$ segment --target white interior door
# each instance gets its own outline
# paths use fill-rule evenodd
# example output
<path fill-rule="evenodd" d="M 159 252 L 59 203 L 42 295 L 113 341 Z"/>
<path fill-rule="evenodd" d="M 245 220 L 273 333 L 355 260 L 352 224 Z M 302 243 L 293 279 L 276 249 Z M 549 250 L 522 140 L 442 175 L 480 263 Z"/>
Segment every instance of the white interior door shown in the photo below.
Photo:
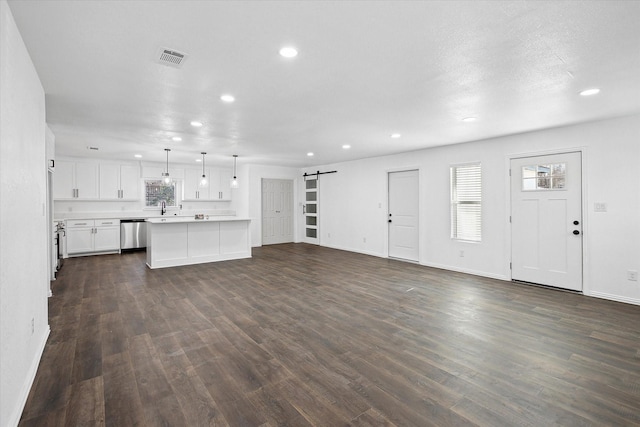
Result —
<path fill-rule="evenodd" d="M 262 179 L 262 244 L 265 245 L 293 242 L 293 180 L 267 179 Z"/>
<path fill-rule="evenodd" d="M 418 169 L 409 171 L 393 172 L 388 173 L 388 198 L 389 206 L 388 223 L 389 257 L 399 258 L 414 261 L 419 261 L 419 237 L 418 233 L 419 203 L 419 188 Z"/>
<path fill-rule="evenodd" d="M 512 267 L 512 279 L 527 282 L 574 290 L 582 291 L 582 213 L 581 152 L 511 159 Z"/>

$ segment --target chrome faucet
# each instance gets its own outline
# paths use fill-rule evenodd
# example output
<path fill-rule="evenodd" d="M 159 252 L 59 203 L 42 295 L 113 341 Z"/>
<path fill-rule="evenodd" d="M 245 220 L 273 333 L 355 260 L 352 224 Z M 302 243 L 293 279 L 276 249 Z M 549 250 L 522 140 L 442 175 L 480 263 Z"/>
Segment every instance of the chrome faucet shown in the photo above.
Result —
<path fill-rule="evenodd" d="M 166 212 L 166 203 L 167 202 L 163 201 L 161 203 L 161 215 L 164 215 Z"/>

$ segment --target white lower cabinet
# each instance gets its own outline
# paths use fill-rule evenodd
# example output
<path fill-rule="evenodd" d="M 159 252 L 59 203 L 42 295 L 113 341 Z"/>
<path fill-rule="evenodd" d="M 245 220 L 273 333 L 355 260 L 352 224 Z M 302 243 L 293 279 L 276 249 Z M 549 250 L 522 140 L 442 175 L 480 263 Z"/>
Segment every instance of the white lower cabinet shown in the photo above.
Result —
<path fill-rule="evenodd" d="M 66 251 L 68 255 L 86 254 L 102 252 L 118 252 L 120 249 L 120 221 L 117 219 L 109 219 L 107 220 L 68 220 L 66 226 Z"/>

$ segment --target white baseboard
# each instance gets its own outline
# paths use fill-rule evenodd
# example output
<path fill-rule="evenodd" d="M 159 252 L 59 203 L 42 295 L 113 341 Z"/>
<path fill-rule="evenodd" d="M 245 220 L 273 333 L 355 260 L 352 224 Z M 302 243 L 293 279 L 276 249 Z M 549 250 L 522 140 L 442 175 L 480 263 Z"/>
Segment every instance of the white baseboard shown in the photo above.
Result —
<path fill-rule="evenodd" d="M 600 292 L 594 291 L 590 291 L 587 295 L 593 297 L 599 298 L 636 305 L 640 305 L 640 299 L 632 298 L 616 295 Z"/>
<path fill-rule="evenodd" d="M 432 263 L 419 263 L 424 266 L 441 269 L 451 271 L 483 277 L 495 279 L 505 281 L 511 281 L 511 279 L 504 275 L 496 274 L 470 269 L 455 267 L 447 265 L 436 264 Z"/>
<path fill-rule="evenodd" d="M 7 426 L 18 426 L 20 419 L 28 398 L 31 389 L 33 385 L 38 368 L 51 330 L 49 325 L 47 325 L 46 333 L 44 334 L 37 353 L 32 362 L 28 372 L 27 380 L 23 385 L 22 389 L 20 392 L 19 405 L 9 419 Z"/>
<path fill-rule="evenodd" d="M 320 246 L 335 249 L 340 250 L 357 253 L 367 255 L 373 256 L 381 258 L 388 258 L 385 256 L 383 256 L 378 253 L 370 251 L 343 247 L 334 245 L 321 244 Z"/>

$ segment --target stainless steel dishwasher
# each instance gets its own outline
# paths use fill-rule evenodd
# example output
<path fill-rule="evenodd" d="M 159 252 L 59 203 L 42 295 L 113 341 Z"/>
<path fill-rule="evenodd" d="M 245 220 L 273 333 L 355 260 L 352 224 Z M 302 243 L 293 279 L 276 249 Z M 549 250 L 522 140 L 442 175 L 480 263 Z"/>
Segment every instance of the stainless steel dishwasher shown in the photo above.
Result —
<path fill-rule="evenodd" d="M 120 235 L 121 241 L 121 250 L 133 250 L 146 248 L 146 229 L 147 225 L 144 219 L 131 219 L 129 220 L 121 220 L 121 231 Z"/>

